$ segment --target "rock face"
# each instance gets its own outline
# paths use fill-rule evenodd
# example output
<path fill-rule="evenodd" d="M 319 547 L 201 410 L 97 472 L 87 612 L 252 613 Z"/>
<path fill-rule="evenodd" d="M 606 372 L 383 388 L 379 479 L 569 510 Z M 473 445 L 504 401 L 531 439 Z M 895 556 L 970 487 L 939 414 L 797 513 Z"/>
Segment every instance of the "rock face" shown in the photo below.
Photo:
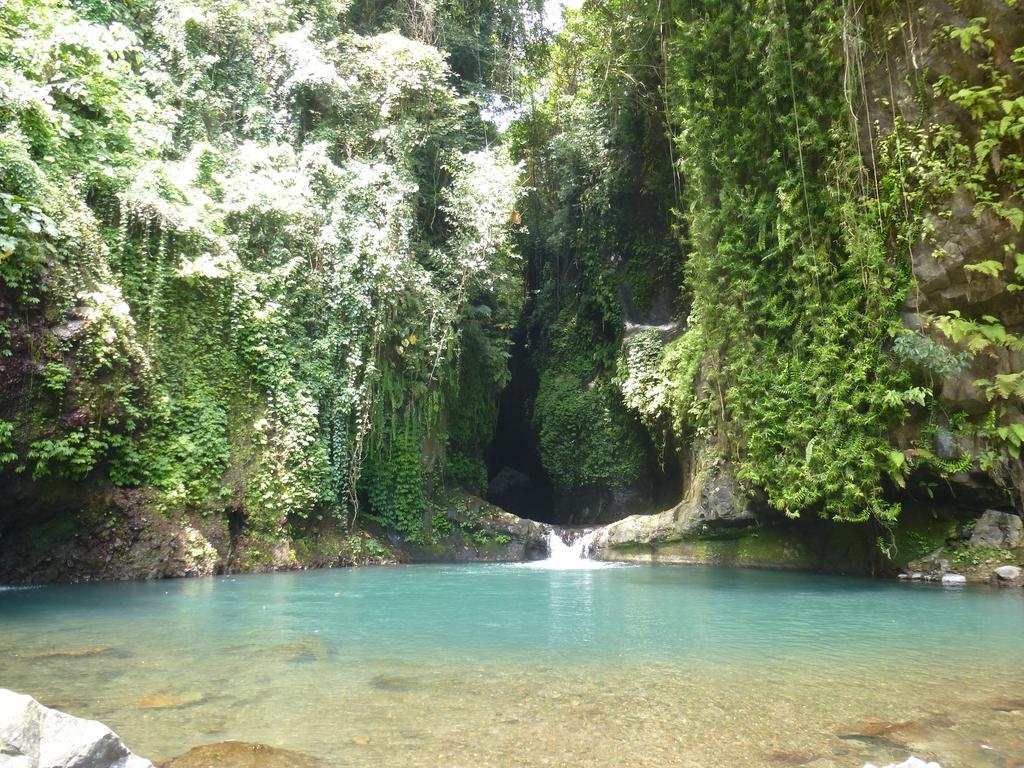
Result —
<path fill-rule="evenodd" d="M 102 495 L 93 490 L 83 490 L 82 495 L 89 500 L 86 507 L 73 517 L 49 519 L 41 515 L 38 523 L 3 530 L 4 545 L 0 550 L 0 580 L 16 582 L 119 580 L 211 575 L 224 569 L 224 554 L 230 549 L 228 526 L 220 522 L 189 518 L 179 514 L 163 514 L 155 509 L 152 498 L 141 489 L 113 489 Z"/>
<path fill-rule="evenodd" d="M 546 525 L 514 515 L 476 496 L 466 495 L 453 502 L 447 510 L 434 512 L 445 516 L 440 526 L 434 519 L 424 526 L 434 530 L 448 529 L 448 533 L 432 544 L 415 545 L 402 542 L 396 538 L 392 541 L 414 560 L 422 561 L 491 562 L 507 562 L 545 558 L 548 553 L 547 534 L 549 529 Z"/>
<path fill-rule="evenodd" d="M 1020 546 L 1024 538 L 1024 525 L 1021 518 L 1015 514 L 989 509 L 984 512 L 977 522 L 970 540 L 971 546 L 981 546 L 1002 549 L 1010 549 Z"/>
<path fill-rule="evenodd" d="M 621 488 L 612 488 L 600 486 L 586 486 L 567 491 L 556 491 L 554 501 L 561 521 L 567 525 L 579 525 L 590 526 L 606 523 L 620 519 L 623 515 L 651 513 L 654 494 L 652 482 L 647 477 L 630 486 Z"/>
<path fill-rule="evenodd" d="M 506 466 L 501 469 L 490 482 L 487 489 L 487 498 L 500 507 L 508 509 L 521 509 L 533 502 L 538 492 L 536 485 L 528 475 L 513 468 Z"/>
<path fill-rule="evenodd" d="M 726 529 L 752 523 L 757 520 L 752 505 L 739 492 L 735 482 L 726 470 L 716 463 L 698 468 L 693 472 L 687 496 L 676 506 L 654 515 L 633 515 L 603 527 L 596 533 L 593 550 L 597 559 L 623 559 L 624 550 L 642 548 L 650 553 L 625 559 L 657 559 L 674 562 L 701 562 L 700 556 L 691 557 L 684 552 L 669 554 L 658 550 L 667 545 L 692 539 L 712 529 Z"/>
<path fill-rule="evenodd" d="M 928 233 L 909 248 L 915 282 L 905 298 L 903 324 L 924 344 L 941 344 L 957 355 L 964 347 L 952 344 L 931 320 L 949 312 L 965 318 L 992 318 L 1009 333 L 1017 335 L 1024 329 L 1024 294 L 1007 289 L 1013 267 L 1007 257 L 1020 249 L 1022 233 L 1009 222 L 984 206 L 965 185 L 948 192 L 920 214 L 928 220 Z M 866 114 L 861 122 L 862 130 L 888 132 L 898 112 L 909 125 L 919 120 L 932 125 L 952 125 L 969 146 L 978 140 L 982 122 L 966 119 L 965 112 L 939 97 L 925 105 L 915 92 L 923 84 L 912 77 L 895 77 L 886 69 L 891 62 L 908 73 L 925 73 L 929 85 L 948 77 L 953 83 L 977 82 L 979 58 L 943 31 L 963 25 L 960 8 L 938 0 L 925 0 L 916 19 L 905 25 L 903 34 L 892 36 L 891 49 L 867 77 Z M 1024 366 L 1024 351 L 997 344 L 984 353 L 969 355 L 964 365 L 941 376 L 937 393 L 945 408 L 932 411 L 933 422 L 943 420 L 942 411 L 967 413 L 978 424 L 993 405 L 978 381 L 1021 371 Z M 976 466 L 948 477 L 948 482 L 968 504 L 1003 504 L 1008 489 L 1019 499 L 1024 486 L 1024 465 L 1005 457 L 984 470 Z M 1005 61 L 1020 44 L 1021 10 L 999 0 L 978 0 L 971 5 L 970 17 L 984 17 L 994 37 L 988 43 L 990 61 Z M 955 461 L 968 453 L 979 454 L 986 446 L 949 425 L 940 424 L 933 443 L 938 456 Z M 902 449 L 910 449 L 926 423 L 910 421 L 911 430 L 897 430 L 896 441 Z M 1007 400 L 1004 425 L 1020 419 L 1020 404 Z M 994 274 L 978 272 L 975 265 L 985 262 L 1001 267 Z M 893 23 L 908 20 L 894 7 Z M 992 170 L 998 175 L 1002 160 L 994 159 Z M 1019 84 L 1019 69 L 1011 75 Z"/>
<path fill-rule="evenodd" d="M 0 754 L 4 768 L 153 768 L 152 762 L 132 754 L 115 733 L 99 722 L 80 718 L 43 706 L 31 697 L 0 688 Z"/>

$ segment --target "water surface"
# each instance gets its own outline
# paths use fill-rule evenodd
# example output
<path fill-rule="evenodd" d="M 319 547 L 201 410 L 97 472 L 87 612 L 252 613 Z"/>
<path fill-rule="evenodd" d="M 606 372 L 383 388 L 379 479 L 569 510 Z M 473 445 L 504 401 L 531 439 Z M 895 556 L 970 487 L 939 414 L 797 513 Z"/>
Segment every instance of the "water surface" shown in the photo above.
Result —
<path fill-rule="evenodd" d="M 47 704 L 109 723 L 137 753 L 161 762 L 201 743 L 240 738 L 301 750 L 336 766 L 808 766 L 823 768 L 904 759 L 910 752 L 942 762 L 944 768 L 1024 765 L 1024 599 L 1019 591 L 967 590 L 810 575 L 704 568 L 631 566 L 567 570 L 506 565 L 426 565 L 0 591 L 0 685 L 31 694 Z"/>

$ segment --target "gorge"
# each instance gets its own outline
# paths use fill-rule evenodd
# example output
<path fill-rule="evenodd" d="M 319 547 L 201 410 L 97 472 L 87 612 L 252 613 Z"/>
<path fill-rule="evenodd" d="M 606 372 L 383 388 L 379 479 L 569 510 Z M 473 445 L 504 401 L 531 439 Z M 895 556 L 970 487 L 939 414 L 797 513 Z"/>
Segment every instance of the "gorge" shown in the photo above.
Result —
<path fill-rule="evenodd" d="M 508 537 L 477 523 L 497 507 L 550 524 L 588 526 L 685 507 L 704 523 L 683 536 L 804 542 L 816 568 L 891 575 L 924 555 L 1014 565 L 1014 539 L 968 553 L 972 522 L 988 509 L 1020 516 L 1022 481 L 1022 172 L 1024 19 L 1016 1 L 996 0 L 871 5 L 591 2 L 554 24 L 552 6 L 367 1 L 265 0 L 251 9 L 218 0 L 15 0 L 1 11 L 3 256 L 0 262 L 0 575 L 6 582 L 160 576 L 447 556 L 467 542 L 497 550 Z"/>
<path fill-rule="evenodd" d="M 853 766 L 902 762 L 910 753 L 949 766 L 1005 768 L 1022 763 L 1024 583 L 1024 7 L 1020 0 L 581 0 L 0 0 L 0 684 L 70 714 L 104 720 L 140 755 L 173 768 L 204 768 L 230 754 L 231 768 L 363 765 Z M 38 763 L 0 738 L 0 762 Z M 5 705 L 46 717 L 23 698 L 4 692 Z"/>

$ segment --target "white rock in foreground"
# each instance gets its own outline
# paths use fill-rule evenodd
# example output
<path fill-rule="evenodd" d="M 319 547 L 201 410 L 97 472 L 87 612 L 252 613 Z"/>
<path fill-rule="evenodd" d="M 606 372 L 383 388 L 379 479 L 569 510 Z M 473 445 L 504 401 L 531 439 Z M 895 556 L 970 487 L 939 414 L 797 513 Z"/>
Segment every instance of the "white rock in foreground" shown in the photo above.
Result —
<path fill-rule="evenodd" d="M 0 763 L 6 768 L 153 768 L 153 763 L 131 753 L 117 735 L 101 723 L 76 717 L 42 705 L 30 696 L 0 688 Z"/>
<path fill-rule="evenodd" d="M 925 762 L 918 758 L 911 756 L 905 761 L 898 764 L 893 764 L 883 767 L 886 768 L 942 768 L 937 762 Z M 878 768 L 871 764 L 865 764 L 864 768 Z"/>
<path fill-rule="evenodd" d="M 950 573 L 942 575 L 941 582 L 944 585 L 961 585 L 966 583 L 966 577 L 960 574 Z"/>

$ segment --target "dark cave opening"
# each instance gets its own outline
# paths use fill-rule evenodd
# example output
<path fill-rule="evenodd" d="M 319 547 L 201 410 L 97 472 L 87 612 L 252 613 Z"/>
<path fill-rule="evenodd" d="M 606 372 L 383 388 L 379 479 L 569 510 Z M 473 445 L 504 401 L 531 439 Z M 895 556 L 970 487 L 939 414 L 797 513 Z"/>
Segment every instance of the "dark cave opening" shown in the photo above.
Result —
<path fill-rule="evenodd" d="M 495 436 L 487 452 L 488 482 L 487 500 L 518 516 L 542 522 L 557 523 L 554 489 L 540 457 L 538 433 L 532 421 L 533 404 L 539 388 L 539 378 L 529 353 L 530 330 L 524 323 L 515 331 L 509 362 L 510 381 L 501 394 Z"/>
<path fill-rule="evenodd" d="M 643 480 L 628 488 L 617 490 L 590 486 L 561 493 L 554 487 L 540 457 L 539 434 L 532 417 L 534 404 L 539 388 L 539 376 L 529 352 L 536 330 L 523 324 L 515 332 L 509 361 L 510 381 L 501 394 L 495 434 L 487 452 L 488 481 L 487 500 L 520 517 L 561 526 L 588 526 L 608 523 L 632 514 L 657 512 L 671 507 L 680 501 L 684 483 L 682 467 L 671 435 L 667 435 L 663 456 L 638 422 L 636 427 L 643 435 L 642 442 L 646 445 L 647 465 Z"/>

